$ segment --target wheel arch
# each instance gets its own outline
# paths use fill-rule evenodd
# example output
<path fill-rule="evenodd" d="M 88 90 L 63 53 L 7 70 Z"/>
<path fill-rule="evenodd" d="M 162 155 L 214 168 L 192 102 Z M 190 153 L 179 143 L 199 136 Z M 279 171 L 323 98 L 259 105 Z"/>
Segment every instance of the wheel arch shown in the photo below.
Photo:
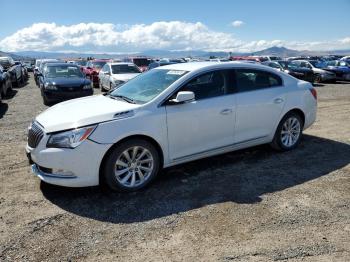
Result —
<path fill-rule="evenodd" d="M 285 113 L 282 117 L 280 121 L 288 114 L 293 112 L 299 115 L 301 118 L 303 122 L 303 126 L 305 123 L 305 113 L 299 108 L 295 108 L 291 109 Z"/>
<path fill-rule="evenodd" d="M 99 171 L 99 183 L 100 185 L 104 183 L 103 175 L 104 165 L 108 155 L 120 144 L 128 140 L 133 139 L 142 139 L 147 141 L 151 143 L 156 149 L 159 155 L 160 161 L 160 167 L 161 169 L 164 165 L 164 154 L 162 149 L 159 143 L 153 138 L 149 136 L 140 134 L 135 134 L 137 135 L 131 135 L 124 138 L 113 144 L 107 151 L 104 155 L 100 164 Z"/>

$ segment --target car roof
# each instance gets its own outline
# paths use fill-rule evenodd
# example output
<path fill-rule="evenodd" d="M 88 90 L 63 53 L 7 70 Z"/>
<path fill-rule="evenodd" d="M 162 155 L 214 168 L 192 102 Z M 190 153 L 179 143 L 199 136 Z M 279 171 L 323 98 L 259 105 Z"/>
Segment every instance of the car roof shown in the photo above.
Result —
<path fill-rule="evenodd" d="M 74 64 L 61 62 L 56 62 L 58 63 L 47 63 L 46 65 L 47 67 L 56 66 L 67 66 L 74 67 L 78 67 L 78 66 Z"/>
<path fill-rule="evenodd" d="M 202 69 L 214 69 L 221 68 L 223 69 L 237 67 L 235 68 L 248 67 L 254 69 L 261 69 L 265 70 L 270 68 L 260 64 L 254 63 L 248 63 L 236 61 L 230 62 L 216 62 L 210 61 L 208 62 L 198 62 L 180 63 L 162 66 L 161 68 L 154 68 L 157 70 L 167 69 L 168 70 L 178 70 L 191 72 L 192 71 L 196 71 Z"/>
<path fill-rule="evenodd" d="M 113 65 L 136 65 L 134 63 L 128 62 L 109 62 L 106 64 Z"/>

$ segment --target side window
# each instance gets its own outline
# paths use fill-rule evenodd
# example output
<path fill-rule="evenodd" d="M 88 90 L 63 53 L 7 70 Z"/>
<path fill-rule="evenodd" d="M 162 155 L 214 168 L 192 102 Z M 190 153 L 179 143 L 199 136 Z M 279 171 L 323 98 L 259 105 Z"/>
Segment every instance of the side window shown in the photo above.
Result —
<path fill-rule="evenodd" d="M 180 91 L 190 91 L 194 92 L 196 100 L 219 96 L 229 93 L 228 90 L 229 86 L 228 86 L 226 74 L 225 70 L 223 71 L 215 71 L 203 74 L 193 79 L 180 89 Z"/>
<path fill-rule="evenodd" d="M 280 77 L 272 73 L 258 70 L 246 69 L 237 69 L 236 72 L 236 81 L 238 92 L 244 92 L 262 89 L 276 86 L 280 86 L 282 85 L 282 81 Z"/>

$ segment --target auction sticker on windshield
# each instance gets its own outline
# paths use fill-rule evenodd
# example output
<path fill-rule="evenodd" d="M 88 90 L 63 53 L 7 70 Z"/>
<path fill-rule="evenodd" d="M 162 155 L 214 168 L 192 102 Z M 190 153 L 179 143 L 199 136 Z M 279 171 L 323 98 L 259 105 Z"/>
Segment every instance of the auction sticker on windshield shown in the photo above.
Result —
<path fill-rule="evenodd" d="M 186 71 L 178 70 L 171 70 L 167 72 L 167 74 L 176 75 L 184 75 L 182 74 L 186 73 Z"/>

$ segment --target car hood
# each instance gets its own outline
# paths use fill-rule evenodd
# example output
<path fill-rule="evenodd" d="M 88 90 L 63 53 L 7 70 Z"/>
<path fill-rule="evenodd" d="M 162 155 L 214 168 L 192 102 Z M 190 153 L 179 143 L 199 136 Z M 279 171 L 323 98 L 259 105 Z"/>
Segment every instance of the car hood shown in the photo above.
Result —
<path fill-rule="evenodd" d="M 139 75 L 141 73 L 131 73 L 127 74 L 112 74 L 112 78 L 115 80 L 121 80 L 125 82 Z"/>
<path fill-rule="evenodd" d="M 332 70 L 340 72 L 350 73 L 350 68 L 343 66 L 328 66 L 326 69 Z"/>
<path fill-rule="evenodd" d="M 63 77 L 59 77 L 57 78 L 48 78 L 44 81 L 47 83 L 55 85 L 64 86 L 75 86 L 86 85 L 90 84 L 90 80 L 80 77 L 73 78 Z"/>
<path fill-rule="evenodd" d="M 50 133 L 89 125 L 111 120 L 114 119 L 115 114 L 132 110 L 140 106 L 140 105 L 128 103 L 122 100 L 118 100 L 102 95 L 96 95 L 87 97 L 75 99 L 60 103 L 55 105 L 38 115 L 35 120 L 41 124 L 44 128 L 45 132 Z"/>

